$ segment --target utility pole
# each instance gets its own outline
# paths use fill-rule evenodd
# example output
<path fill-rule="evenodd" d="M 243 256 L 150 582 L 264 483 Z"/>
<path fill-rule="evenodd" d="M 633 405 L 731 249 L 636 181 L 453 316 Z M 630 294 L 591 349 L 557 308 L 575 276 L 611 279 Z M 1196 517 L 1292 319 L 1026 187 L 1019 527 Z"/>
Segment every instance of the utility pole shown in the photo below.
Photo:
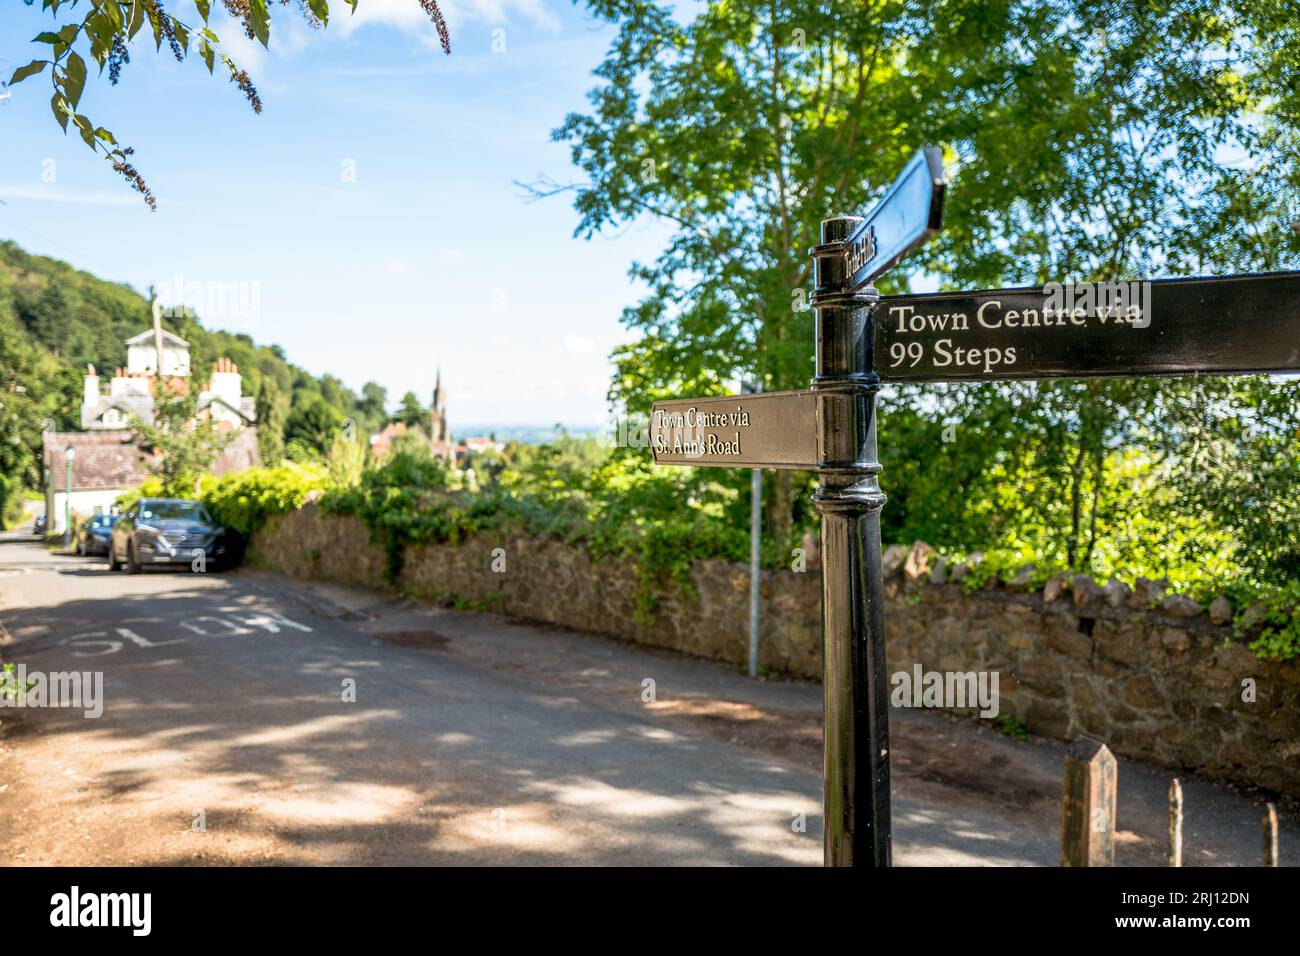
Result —
<path fill-rule="evenodd" d="M 150 285 L 150 302 L 154 333 L 154 338 L 156 353 L 155 366 L 155 375 L 160 387 L 163 370 L 163 336 L 161 324 L 161 307 L 158 302 L 155 287 Z M 162 392 L 155 393 L 160 396 Z"/>
<path fill-rule="evenodd" d="M 763 478 L 761 469 L 756 468 L 751 470 L 751 507 L 750 608 L 748 660 L 748 676 L 757 679 L 758 673 L 761 620 L 761 553 L 762 497 Z M 756 379 L 742 390 L 753 395 L 762 392 L 762 383 L 760 379 Z"/>

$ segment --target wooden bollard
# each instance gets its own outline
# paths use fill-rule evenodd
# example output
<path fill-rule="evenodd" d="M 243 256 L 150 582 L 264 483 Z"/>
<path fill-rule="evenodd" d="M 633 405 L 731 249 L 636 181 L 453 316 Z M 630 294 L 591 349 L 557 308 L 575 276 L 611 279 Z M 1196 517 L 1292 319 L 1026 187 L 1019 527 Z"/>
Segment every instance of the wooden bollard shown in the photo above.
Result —
<path fill-rule="evenodd" d="M 1181 867 L 1183 851 L 1182 831 L 1183 819 L 1183 796 L 1179 779 L 1173 778 L 1169 790 L 1169 867 Z"/>
<path fill-rule="evenodd" d="M 1114 841 L 1117 794 L 1117 766 L 1113 755 L 1103 742 L 1081 735 L 1067 750 L 1065 761 L 1060 864 L 1064 867 L 1114 866 Z"/>
<path fill-rule="evenodd" d="M 1263 853 L 1263 865 L 1267 867 L 1279 867 L 1278 840 L 1278 817 L 1276 808 L 1273 803 L 1267 803 L 1265 812 L 1262 819 Z"/>

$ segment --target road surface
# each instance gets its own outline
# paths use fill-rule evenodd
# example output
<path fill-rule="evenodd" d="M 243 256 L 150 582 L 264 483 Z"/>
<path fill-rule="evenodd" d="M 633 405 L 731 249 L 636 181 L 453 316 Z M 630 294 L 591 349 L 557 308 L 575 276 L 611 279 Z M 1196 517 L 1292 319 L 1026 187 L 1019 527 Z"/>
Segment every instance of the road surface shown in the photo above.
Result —
<path fill-rule="evenodd" d="M 295 581 L 247 569 L 217 575 L 151 570 L 138 575 L 108 572 L 103 561 L 49 554 L 29 536 L 7 534 L 0 543 L 0 658 L 33 671 L 102 673 L 104 706 L 98 719 L 69 708 L 0 710 L 0 864 L 442 864 L 817 865 L 821 860 L 819 687 L 801 682 L 750 682 L 727 667 L 571 632 L 421 605 L 372 592 Z M 916 865 L 1052 865 L 1057 858 L 1061 745 L 1016 743 L 970 721 L 900 711 L 894 719 L 896 861 Z M 1188 863 L 1255 863 L 1258 851 L 1258 815 L 1253 803 L 1214 787 L 1188 780 Z M 1121 764 L 1120 862 L 1156 863 L 1163 851 L 1161 807 L 1167 774 Z M 1295 862 L 1300 844 L 1288 823 L 1282 859 Z"/>

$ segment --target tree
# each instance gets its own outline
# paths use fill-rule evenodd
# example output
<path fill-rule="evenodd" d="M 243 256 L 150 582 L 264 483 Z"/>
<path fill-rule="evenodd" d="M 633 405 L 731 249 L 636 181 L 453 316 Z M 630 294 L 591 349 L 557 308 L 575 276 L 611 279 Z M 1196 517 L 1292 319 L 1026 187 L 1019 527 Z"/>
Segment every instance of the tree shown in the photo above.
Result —
<path fill-rule="evenodd" d="M 134 423 L 140 442 L 156 452 L 148 467 L 150 474 L 159 479 L 165 496 L 176 497 L 197 496 L 199 478 L 209 471 L 217 456 L 234 439 L 234 432 L 219 430 L 209 416 L 198 417 L 197 398 L 188 394 L 168 394 L 155 398 L 153 422 L 147 423 L 135 416 Z"/>
<path fill-rule="evenodd" d="M 299 394 L 285 422 L 284 436 L 286 444 L 290 445 L 296 442 L 323 455 L 328 451 L 343 420 L 343 416 L 317 393 Z"/>
<path fill-rule="evenodd" d="M 980 287 L 1268 268 L 1295 261 L 1300 245 L 1280 200 L 1300 179 L 1294 159 L 1299 96 L 1288 79 L 1300 65 L 1300 42 L 1273 2 L 1059 0 L 1033 4 L 875 0 L 870 3 L 714 0 L 684 24 L 653 0 L 591 0 L 591 8 L 618 26 L 585 114 L 571 114 L 552 135 L 568 144 L 586 182 L 531 184 L 535 196 L 572 191 L 583 237 L 650 216 L 673 231 L 660 257 L 630 270 L 650 291 L 621 317 L 641 337 L 616 350 L 611 402 L 641 412 L 656 398 L 724 392 L 738 377 L 757 377 L 768 390 L 805 387 L 813 373 L 808 247 L 818 242 L 818 221 L 829 214 L 866 210 L 916 147 L 931 141 L 944 145 L 953 176 L 943 236 L 914 261 L 953 287 Z M 1049 409 L 1039 414 L 990 414 L 989 427 L 1031 428 L 1030 434 L 980 432 L 982 462 L 963 464 L 983 481 L 1021 452 L 1023 488 L 1064 487 L 1069 564 L 1084 567 L 1105 527 L 1107 457 L 1163 399 L 1196 403 L 1199 383 L 1090 382 L 901 391 L 884 406 L 882 429 L 898 411 L 965 416 L 982 401 L 997 409 Z M 797 510 L 792 473 L 782 472 L 772 482 L 772 534 L 786 541 Z M 934 487 L 964 488 L 946 447 L 929 465 Z M 880 282 L 881 292 L 905 290 L 909 275 L 900 270 Z M 891 499 L 907 498 L 908 487 L 890 483 Z"/>
<path fill-rule="evenodd" d="M 380 429 L 387 418 L 386 404 L 387 400 L 387 393 L 384 387 L 370 380 L 362 387 L 361 398 L 357 404 L 357 410 L 367 430 L 375 430 Z"/>
<path fill-rule="evenodd" d="M 67 289 L 62 283 L 50 282 L 33 305 L 27 317 L 32 334 L 57 354 L 67 355 L 73 320 L 73 308 Z"/>
<path fill-rule="evenodd" d="M 417 396 L 412 392 L 407 391 L 402 397 L 398 411 L 394 414 L 394 421 L 402 423 L 411 428 L 422 428 L 428 417 L 428 411 L 420 402 Z"/>
<path fill-rule="evenodd" d="M 263 379 L 258 392 L 255 409 L 256 426 L 260 458 L 264 466 L 273 467 L 282 463 L 284 455 L 284 415 L 277 386 L 271 379 Z"/>
<path fill-rule="evenodd" d="M 213 0 L 193 0 L 199 20 L 186 22 L 164 9 L 164 0 L 93 0 L 82 6 L 74 0 L 42 0 L 42 7 L 50 14 L 55 28 L 38 34 L 32 42 L 48 46 L 48 54 L 16 70 L 10 80 L 10 86 L 49 70 L 52 89 L 51 110 L 66 134 L 70 122 L 89 148 L 103 155 L 153 209 L 156 199 L 130 158 L 133 148 L 120 146 L 113 134 L 77 111 L 89 76 L 86 54 L 98 64 L 101 75 L 107 68 L 109 83 L 116 86 L 123 67 L 130 62 L 130 47 L 140 31 L 148 26 L 159 51 L 164 41 L 177 61 L 184 61 L 194 49 L 212 74 L 218 61 L 249 102 L 255 112 L 261 114 L 262 100 L 248 73 L 231 58 L 209 21 Z M 248 38 L 269 46 L 273 4 L 268 0 L 221 0 L 226 10 L 241 23 Z M 330 0 L 300 0 L 296 7 L 313 27 L 324 28 L 330 20 Z M 443 51 L 450 55 L 449 33 L 437 0 L 414 0 L 426 11 L 437 31 Z M 359 0 L 345 0 L 354 13 Z"/>
<path fill-rule="evenodd" d="M 0 316 L 0 529 L 4 528 L 4 519 L 13 513 L 13 501 L 20 498 L 24 488 L 40 488 L 39 455 L 32 450 L 41 446 L 40 431 L 44 395 L 32 391 L 25 383 L 31 377 L 39 380 L 40 360 L 33 350 L 23 348 L 21 340 L 7 334 L 6 322 Z"/>
<path fill-rule="evenodd" d="M 432 450 L 429 440 L 421 429 L 409 429 L 394 436 L 389 457 L 401 454 L 432 458 Z"/>

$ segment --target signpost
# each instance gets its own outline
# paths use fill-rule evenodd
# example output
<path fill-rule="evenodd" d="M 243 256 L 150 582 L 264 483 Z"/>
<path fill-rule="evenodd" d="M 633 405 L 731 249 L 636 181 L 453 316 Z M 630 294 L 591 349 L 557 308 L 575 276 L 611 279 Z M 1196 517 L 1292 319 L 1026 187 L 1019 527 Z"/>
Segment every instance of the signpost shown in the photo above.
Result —
<path fill-rule="evenodd" d="M 815 266 L 815 375 L 809 390 L 663 401 L 652 409 L 650 436 L 654 459 L 659 464 L 813 470 L 821 480 L 813 499 L 821 517 L 824 723 L 824 859 L 827 866 L 888 866 L 891 862 L 889 747 L 879 515 L 886 498 L 879 488 L 875 413 L 877 392 L 883 383 L 968 381 L 1300 371 L 1300 273 L 1076 285 L 880 298 L 870 283 L 938 231 L 946 182 L 939 151 L 929 146 L 915 155 L 869 215 L 823 220 L 820 244 L 811 250 Z"/>

